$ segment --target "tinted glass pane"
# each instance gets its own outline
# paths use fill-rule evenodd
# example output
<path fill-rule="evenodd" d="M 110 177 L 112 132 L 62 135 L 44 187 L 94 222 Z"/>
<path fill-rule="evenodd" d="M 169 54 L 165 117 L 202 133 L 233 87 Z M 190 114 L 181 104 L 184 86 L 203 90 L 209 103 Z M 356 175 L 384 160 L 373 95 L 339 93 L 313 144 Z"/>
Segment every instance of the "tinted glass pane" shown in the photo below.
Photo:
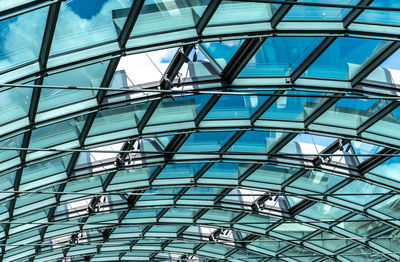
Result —
<path fill-rule="evenodd" d="M 240 74 L 240 76 L 250 76 L 254 75 L 269 76 L 273 75 L 284 76 L 290 75 L 317 46 L 321 42 L 323 38 L 319 37 L 269 37 L 260 49 L 246 66 Z"/>
<path fill-rule="evenodd" d="M 345 79 L 351 79 L 360 69 L 365 60 L 366 60 L 387 42 L 385 41 L 377 40 L 346 37 L 346 38 L 341 37 L 335 40 L 328 48 L 306 71 L 303 76 L 324 78 Z M 357 46 L 357 49 L 352 47 Z"/>
<path fill-rule="evenodd" d="M 120 29 L 114 22 L 114 19 L 127 19 L 120 16 L 116 17 L 119 12 L 123 12 L 122 8 L 128 11 L 133 1 L 131 0 L 75 0 L 62 3 L 55 31 L 54 38 L 51 50 L 51 54 L 55 54 L 100 43 L 109 40 L 117 39 Z"/>
<path fill-rule="evenodd" d="M 0 41 L 0 71 L 29 61 L 37 60 L 38 59 L 41 46 L 48 13 L 48 8 L 42 8 L 35 11 L 20 15 L 6 20 L 0 21 L 0 30 L 1 34 Z"/>

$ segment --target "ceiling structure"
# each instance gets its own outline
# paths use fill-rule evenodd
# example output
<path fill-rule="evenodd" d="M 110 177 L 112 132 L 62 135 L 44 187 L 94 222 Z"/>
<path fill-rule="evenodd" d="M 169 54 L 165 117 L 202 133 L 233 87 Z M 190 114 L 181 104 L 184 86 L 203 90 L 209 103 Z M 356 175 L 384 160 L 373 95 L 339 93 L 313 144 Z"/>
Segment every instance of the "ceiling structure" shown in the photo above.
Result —
<path fill-rule="evenodd" d="M 396 261 L 400 260 L 400 158 L 400 117 L 398 85 L 400 81 L 400 2 L 396 0 L 273 0 L 241 1 L 213 0 L 14 0 L 0 2 L 0 96 L 1 100 L 0 137 L 0 235 L 1 261 Z"/>

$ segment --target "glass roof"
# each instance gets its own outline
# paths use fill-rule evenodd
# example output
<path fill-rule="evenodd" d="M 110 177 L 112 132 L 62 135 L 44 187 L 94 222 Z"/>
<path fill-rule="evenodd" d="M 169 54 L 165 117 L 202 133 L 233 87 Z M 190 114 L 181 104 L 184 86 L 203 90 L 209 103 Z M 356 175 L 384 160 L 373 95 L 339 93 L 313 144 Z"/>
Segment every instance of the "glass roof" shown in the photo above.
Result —
<path fill-rule="evenodd" d="M 296 1 L 182 0 L 98 0 L 39 1 L 0 1 L 0 175 L 0 261 L 47 261 L 51 262 L 96 261 L 249 261 L 399 261 L 400 175 L 400 97 L 399 2 L 392 0 L 300 0 Z"/>

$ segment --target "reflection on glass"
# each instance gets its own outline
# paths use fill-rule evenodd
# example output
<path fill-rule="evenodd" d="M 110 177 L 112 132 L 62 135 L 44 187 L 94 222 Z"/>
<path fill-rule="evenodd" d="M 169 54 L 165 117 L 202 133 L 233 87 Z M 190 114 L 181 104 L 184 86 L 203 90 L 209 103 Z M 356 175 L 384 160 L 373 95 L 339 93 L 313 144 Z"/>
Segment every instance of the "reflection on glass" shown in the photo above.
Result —
<path fill-rule="evenodd" d="M 233 56 L 243 41 L 244 40 L 232 40 L 232 41 L 210 42 L 202 44 L 202 46 L 206 51 L 216 62 L 223 69 Z"/>
<path fill-rule="evenodd" d="M 0 70 L 9 69 L 9 68 L 20 64 L 38 59 L 40 50 L 42 43 L 44 30 L 46 26 L 46 21 L 49 8 L 46 7 L 2 21 L 0 21 Z"/>
<path fill-rule="evenodd" d="M 365 61 L 385 44 L 387 43 L 387 41 L 371 39 L 367 39 L 347 37 L 340 37 L 334 41 L 322 55 L 307 69 L 303 75 L 305 77 L 331 78 L 332 79 L 351 79 L 360 69 Z"/>
<path fill-rule="evenodd" d="M 351 8 L 337 8 L 317 6 L 294 5 L 287 14 L 284 18 L 284 20 L 342 20 L 350 12 Z M 337 0 L 333 2 L 330 0 L 301 0 L 297 2 L 314 3 L 331 4 L 356 5 L 360 0 Z"/>
<path fill-rule="evenodd" d="M 324 39 L 320 37 L 269 37 L 243 70 L 240 74 L 240 76 L 270 76 L 274 75 L 281 76 L 289 76 L 317 46 Z"/>
<path fill-rule="evenodd" d="M 125 9 L 129 12 L 129 8 L 131 7 L 133 0 L 74 0 L 62 2 L 59 15 L 54 35 L 54 38 L 51 50 L 51 54 L 56 54 L 74 49 L 81 48 L 107 41 L 117 39 L 120 30 L 114 22 L 113 17 L 116 13 L 121 12 Z M 126 17 L 122 18 L 126 20 Z"/>
<path fill-rule="evenodd" d="M 366 10 L 362 12 L 362 13 L 356 20 L 356 22 L 369 22 L 381 24 L 390 24 L 399 25 L 400 23 L 400 13 L 399 11 L 377 10 Z M 369 5 L 372 7 L 398 8 L 400 8 L 400 2 L 397 0 L 375 0 Z"/>

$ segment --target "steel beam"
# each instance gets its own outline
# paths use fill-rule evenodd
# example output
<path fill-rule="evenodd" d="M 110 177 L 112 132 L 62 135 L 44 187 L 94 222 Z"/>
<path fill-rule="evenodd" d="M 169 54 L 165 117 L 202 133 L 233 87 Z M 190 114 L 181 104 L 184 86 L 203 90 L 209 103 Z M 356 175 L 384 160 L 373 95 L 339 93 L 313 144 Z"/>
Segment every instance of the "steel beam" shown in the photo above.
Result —
<path fill-rule="evenodd" d="M 325 38 L 311 54 L 296 68 L 290 76 L 290 80 L 292 84 L 293 83 L 311 66 L 317 58 L 321 56 L 324 52 L 337 38 L 337 37 L 330 36 Z"/>
<path fill-rule="evenodd" d="M 271 26 L 274 30 L 282 20 L 292 7 L 294 2 L 297 2 L 297 0 L 286 0 L 286 2 L 292 3 L 292 4 L 286 4 L 282 3 L 281 7 L 278 9 L 272 17 L 271 20 Z"/>
<path fill-rule="evenodd" d="M 370 57 L 364 64 L 362 68 L 360 68 L 359 73 L 352 78 L 351 81 L 352 86 L 356 86 L 378 67 L 380 65 L 385 61 L 400 48 L 400 42 L 394 41 L 395 42 L 390 42 L 388 43 L 377 52 Z"/>
<path fill-rule="evenodd" d="M 198 35 L 201 36 L 203 32 L 206 27 L 222 1 L 223 0 L 211 0 L 203 14 L 200 19 L 197 23 L 196 26 L 196 30 Z"/>
<path fill-rule="evenodd" d="M 229 83 L 232 83 L 239 74 L 263 44 L 266 38 L 251 38 L 244 41 L 221 73 L 222 77 Z"/>

